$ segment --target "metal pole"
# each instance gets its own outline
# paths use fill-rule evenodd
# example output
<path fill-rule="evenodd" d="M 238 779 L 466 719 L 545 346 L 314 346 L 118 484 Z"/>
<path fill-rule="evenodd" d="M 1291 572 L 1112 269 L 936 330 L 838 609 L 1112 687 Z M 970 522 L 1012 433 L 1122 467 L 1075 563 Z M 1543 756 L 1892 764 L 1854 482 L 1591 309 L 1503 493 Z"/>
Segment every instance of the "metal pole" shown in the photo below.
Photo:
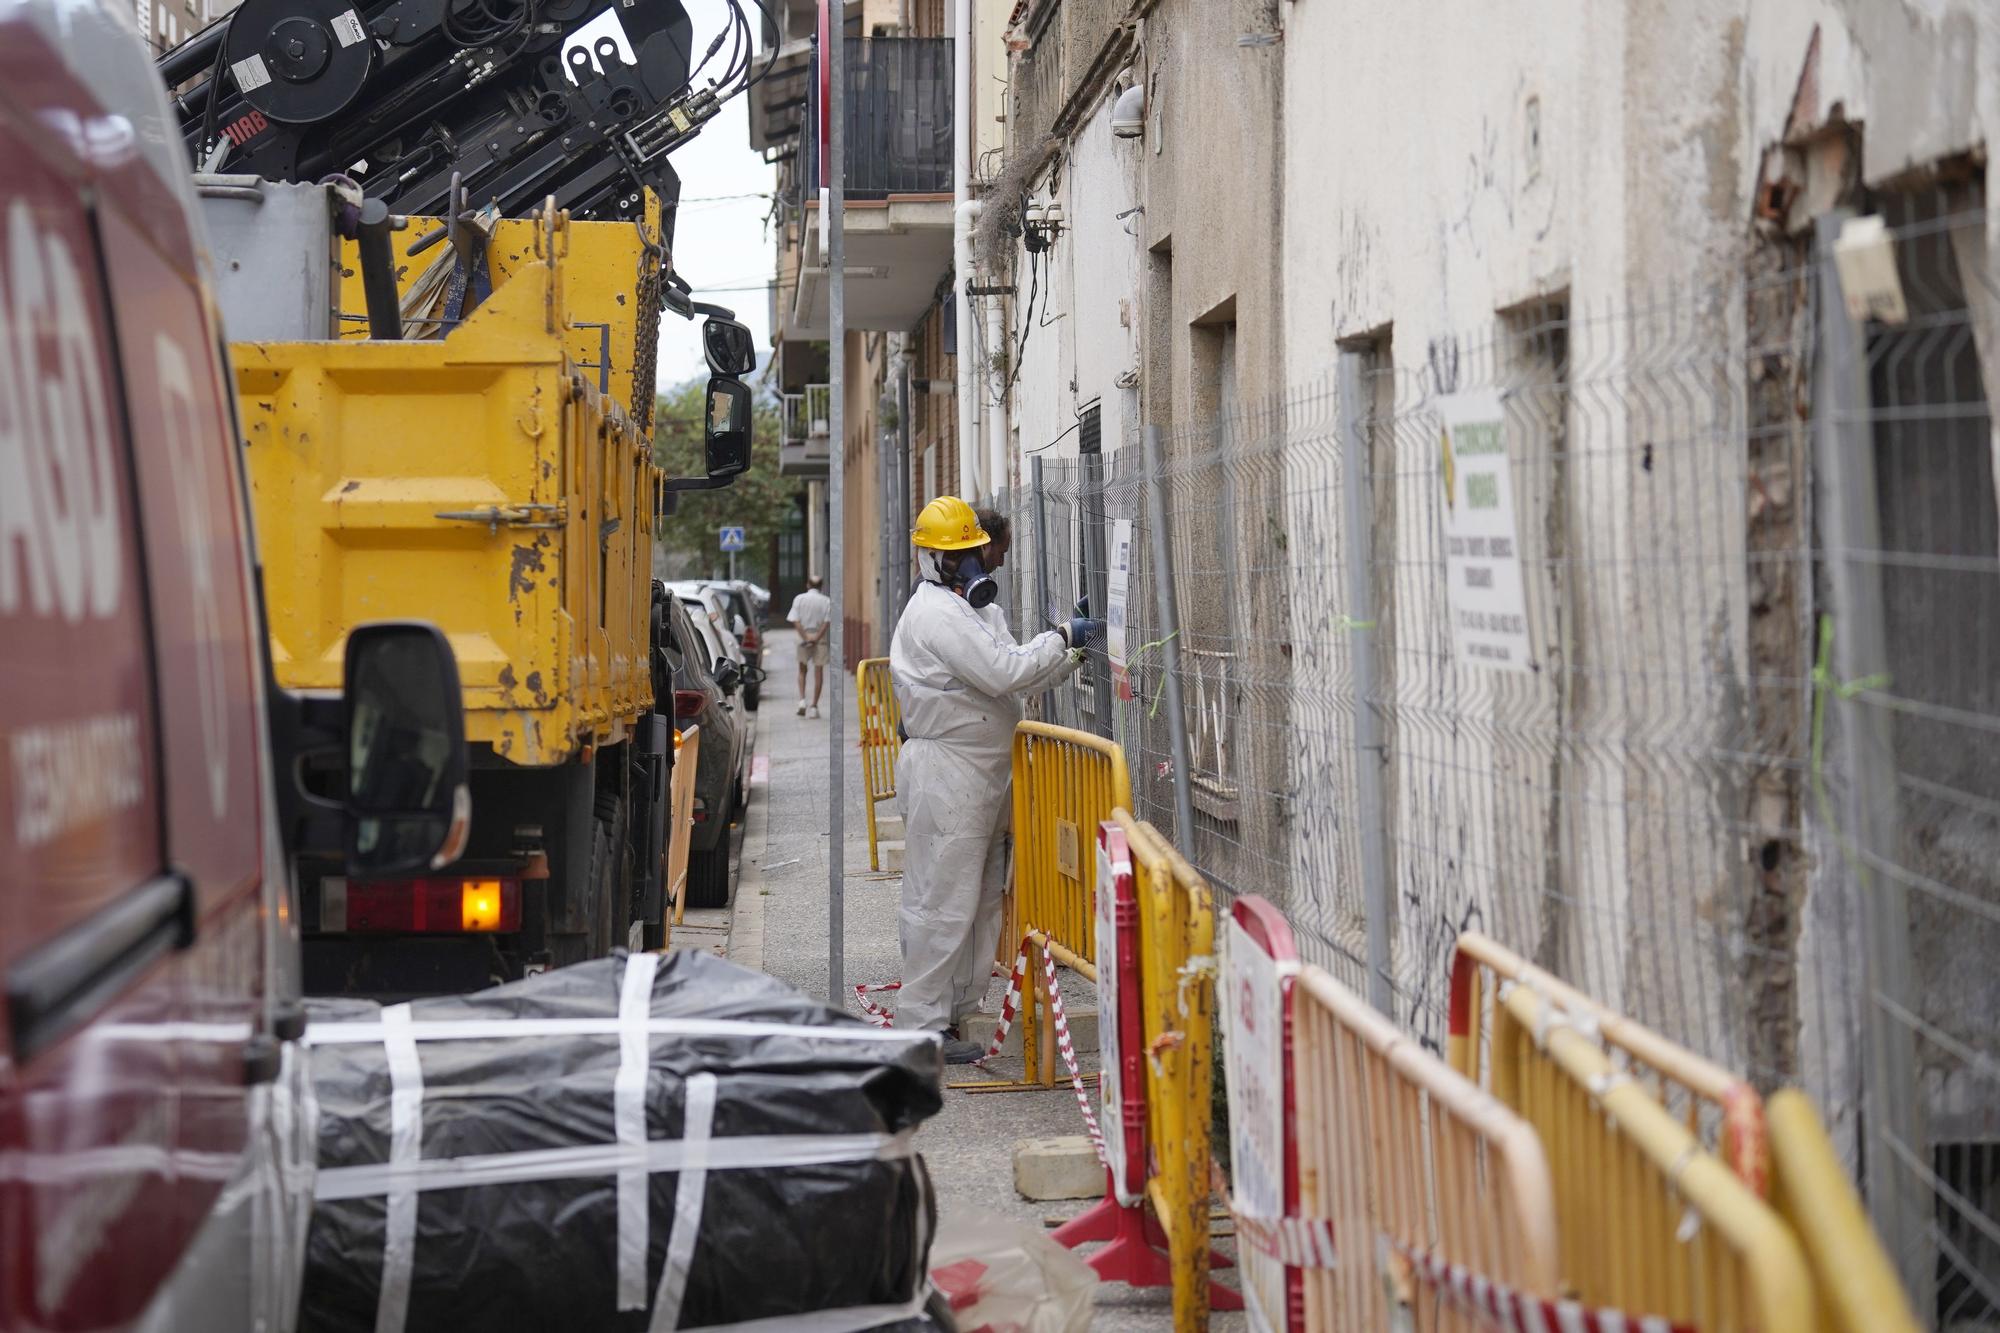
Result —
<path fill-rule="evenodd" d="M 897 616 L 911 595 L 911 556 L 908 535 L 912 527 L 912 356 L 906 336 L 898 362 L 898 443 L 896 475 L 897 496 L 894 511 L 894 527 L 888 553 L 894 577 L 894 606 Z"/>
<path fill-rule="evenodd" d="M 837 525 L 841 535 L 829 541 L 830 655 L 827 672 L 829 797 L 828 868 L 828 1003 L 844 1009 L 844 823 L 845 775 L 843 686 L 845 681 L 844 514 L 845 401 L 847 388 L 844 242 L 845 54 L 844 6 L 837 0 L 822 0 L 836 6 L 828 29 L 830 50 L 821 54 L 829 60 L 828 245 L 830 385 L 830 530 Z"/>
<path fill-rule="evenodd" d="M 891 447 L 893 431 L 881 428 L 876 436 L 876 526 L 877 530 L 876 597 L 877 624 L 882 636 L 882 651 L 886 651 L 887 636 L 892 622 L 893 589 L 887 563 L 889 552 L 893 550 L 890 538 L 890 520 L 892 458 Z M 886 385 L 879 405 L 885 410 L 881 418 L 885 420 L 894 409 L 894 387 Z M 867 656 L 877 655 L 878 646 L 871 635 Z"/>
<path fill-rule="evenodd" d="M 1096 448 L 1080 454 L 1084 481 L 1081 500 L 1085 524 L 1085 594 L 1089 601 L 1091 617 L 1102 618 L 1108 614 L 1108 568 L 1102 444 Z M 1101 639 L 1089 648 L 1088 658 L 1092 672 L 1095 720 L 1102 736 L 1115 739 L 1114 701 L 1108 657 L 1108 646 Z"/>
<path fill-rule="evenodd" d="M 1146 425 L 1143 434 L 1143 462 L 1157 611 L 1160 618 L 1159 634 L 1164 655 L 1163 678 L 1173 775 L 1176 819 L 1174 842 L 1188 854 L 1194 853 L 1194 825 L 1191 795 L 1191 764 L 1180 668 L 1178 633 L 1180 625 L 1165 488 L 1164 450 L 1158 425 Z"/>
<path fill-rule="evenodd" d="M 1918 1307 L 1927 1306 L 1935 1281 L 1934 1250 L 1929 1241 L 1930 1198 L 1903 1153 L 1929 1164 L 1912 1030 L 1889 1012 L 1918 1013 L 1905 892 L 1893 877 L 1875 873 L 1870 866 L 1898 863 L 1898 781 L 1889 712 L 1847 691 L 1834 691 L 1842 768 L 1840 829 L 1830 830 L 1862 896 L 1860 919 L 1866 969 L 1862 1036 L 1868 1072 L 1863 1083 L 1867 1200 L 1874 1224 Z M 1818 316 L 1824 353 L 1815 370 L 1812 409 L 1816 506 L 1826 546 L 1825 564 L 1832 597 L 1832 668 L 1837 681 L 1857 681 L 1888 671 L 1887 630 L 1879 566 L 1868 558 L 1882 549 L 1875 475 L 1864 330 L 1848 313 L 1831 254 L 1848 211 L 1841 208 L 1816 220 L 1816 253 L 1821 277 Z"/>
<path fill-rule="evenodd" d="M 728 579 L 733 582 L 737 579 L 737 554 L 733 549 L 728 555 Z"/>
<path fill-rule="evenodd" d="M 1370 441 L 1363 372 L 1366 353 L 1343 350 L 1339 355 L 1337 381 L 1343 496 L 1342 551 L 1346 589 L 1348 638 L 1355 693 L 1355 770 L 1362 860 L 1370 1002 L 1381 1012 L 1394 1018 L 1390 926 L 1394 900 L 1387 873 L 1385 813 L 1385 741 L 1376 702 L 1375 615 L 1372 580 L 1373 549 Z"/>
<path fill-rule="evenodd" d="M 1025 633 L 1046 620 L 1049 615 L 1050 594 L 1048 548 L 1046 537 L 1046 507 L 1044 485 L 1044 459 L 1038 454 L 1031 458 L 1031 484 L 1033 497 L 1032 522 L 1035 557 L 1036 605 L 1032 614 L 1024 618 L 1024 637 L 1033 637 Z M 1042 722 L 1056 721 L 1053 688 L 1043 691 Z"/>

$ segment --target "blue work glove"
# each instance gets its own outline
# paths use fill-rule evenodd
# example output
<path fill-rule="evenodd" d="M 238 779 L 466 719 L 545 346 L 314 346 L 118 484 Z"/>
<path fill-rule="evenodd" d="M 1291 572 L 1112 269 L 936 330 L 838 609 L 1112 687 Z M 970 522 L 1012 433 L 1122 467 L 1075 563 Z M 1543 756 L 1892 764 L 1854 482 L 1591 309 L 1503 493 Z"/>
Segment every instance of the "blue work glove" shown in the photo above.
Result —
<path fill-rule="evenodd" d="M 1105 625 L 1104 620 L 1080 617 L 1069 620 L 1060 630 L 1070 648 L 1083 648 L 1093 639 L 1102 635 Z"/>

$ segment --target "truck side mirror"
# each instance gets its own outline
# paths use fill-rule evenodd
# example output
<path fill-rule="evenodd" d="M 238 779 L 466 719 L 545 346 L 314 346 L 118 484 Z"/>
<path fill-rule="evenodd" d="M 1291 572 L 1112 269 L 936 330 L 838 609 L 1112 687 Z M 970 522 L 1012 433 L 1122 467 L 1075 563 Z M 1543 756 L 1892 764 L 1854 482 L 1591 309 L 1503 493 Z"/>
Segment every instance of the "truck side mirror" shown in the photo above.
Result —
<path fill-rule="evenodd" d="M 703 324 L 703 342 L 706 359 L 713 374 L 720 377 L 736 378 L 754 371 L 756 364 L 755 339 L 747 326 L 733 319 L 710 317 Z"/>
<path fill-rule="evenodd" d="M 751 390 L 738 379 L 718 375 L 709 379 L 706 396 L 707 412 L 705 435 L 706 471 L 710 482 L 721 482 L 745 472 L 750 463 L 752 427 Z"/>
<path fill-rule="evenodd" d="M 452 648 L 434 625 L 414 622 L 384 622 L 355 627 L 346 641 L 343 702 L 346 761 L 346 857 L 349 873 L 357 877 L 392 875 L 440 868 L 462 855 L 471 824 L 461 685 Z"/>

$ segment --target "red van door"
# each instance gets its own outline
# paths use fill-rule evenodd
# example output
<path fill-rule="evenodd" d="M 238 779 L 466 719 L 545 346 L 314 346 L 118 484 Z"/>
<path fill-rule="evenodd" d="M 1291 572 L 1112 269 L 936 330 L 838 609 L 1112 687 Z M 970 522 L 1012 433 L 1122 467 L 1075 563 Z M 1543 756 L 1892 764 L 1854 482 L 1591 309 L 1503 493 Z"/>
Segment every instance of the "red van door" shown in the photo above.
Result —
<path fill-rule="evenodd" d="M 174 1261 L 164 1230 L 176 1207 L 172 1167 L 179 1112 L 175 1047 L 158 1037 L 179 1014 L 167 962 L 185 939 L 192 899 L 184 879 L 166 872 L 148 619 L 129 452 L 122 431 L 97 250 L 73 164 L 58 155 L 62 140 L 20 120 L 0 102 L 0 366 L 0 643 L 5 643 L 7 687 L 0 696 L 0 956 L 7 1051 L 0 1072 L 0 1327 L 117 1328 L 140 1312 Z"/>
<path fill-rule="evenodd" d="M 262 710 L 235 421 L 220 372 L 218 344 L 195 277 L 193 249 L 163 249 L 178 239 L 154 217 L 145 230 L 125 217 L 115 196 L 97 210 L 138 481 L 166 773 L 165 839 L 168 862 L 189 875 L 196 895 L 193 945 L 177 960 L 181 1017 L 176 1032 L 180 1098 L 176 1167 L 179 1177 L 172 1245 L 192 1239 L 236 1165 L 246 1141 L 245 1046 L 262 1022 L 262 981 L 266 973 L 261 899 L 264 810 Z"/>

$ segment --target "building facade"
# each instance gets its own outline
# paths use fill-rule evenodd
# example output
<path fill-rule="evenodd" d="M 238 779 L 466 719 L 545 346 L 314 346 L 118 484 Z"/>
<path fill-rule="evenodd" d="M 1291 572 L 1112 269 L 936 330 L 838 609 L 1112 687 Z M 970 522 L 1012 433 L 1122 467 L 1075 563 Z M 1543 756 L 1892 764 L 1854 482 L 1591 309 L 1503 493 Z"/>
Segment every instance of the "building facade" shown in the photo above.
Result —
<path fill-rule="evenodd" d="M 2000 997 L 1977 973 L 2000 939 L 2000 770 L 1984 737 L 2000 720 L 1985 613 L 2000 611 L 1993 388 L 2000 371 L 2000 290 L 1988 256 L 2000 233 L 1986 202 L 2000 103 L 2000 10 L 1968 0 L 1668 0 L 1658 4 L 1334 5 L 1305 0 L 1022 0 L 1008 13 L 1004 142 L 981 166 L 976 285 L 1012 511 L 1038 533 L 1014 549 L 1024 630 L 1084 589 L 1119 602 L 1132 700 L 1086 683 L 1037 707 L 1125 742 L 1142 813 L 1169 827 L 1183 761 L 1192 823 L 1175 838 L 1220 888 L 1280 901 L 1314 957 L 1375 995 L 1426 1042 L 1442 1043 L 1446 965 L 1459 930 L 1479 929 L 1765 1087 L 1801 1083 L 1819 1098 L 1916 1290 L 1941 1323 L 2000 1316 L 1993 1025 Z M 1505 442 L 1505 541 L 1464 536 L 1451 421 L 1486 415 Z M 1829 278 L 1838 246 L 1878 275 L 1849 355 Z M 1873 701 L 1826 693 L 1845 633 L 1863 637 Z M 1499 551 L 1518 592 L 1461 600 L 1467 552 Z M 1164 734 L 1160 668 L 1178 659 L 1186 758 Z M 1921 1089 L 1913 1103 L 1882 1102 L 1884 1071 Z M 1156 490 L 1167 539 L 1151 546 Z"/>

